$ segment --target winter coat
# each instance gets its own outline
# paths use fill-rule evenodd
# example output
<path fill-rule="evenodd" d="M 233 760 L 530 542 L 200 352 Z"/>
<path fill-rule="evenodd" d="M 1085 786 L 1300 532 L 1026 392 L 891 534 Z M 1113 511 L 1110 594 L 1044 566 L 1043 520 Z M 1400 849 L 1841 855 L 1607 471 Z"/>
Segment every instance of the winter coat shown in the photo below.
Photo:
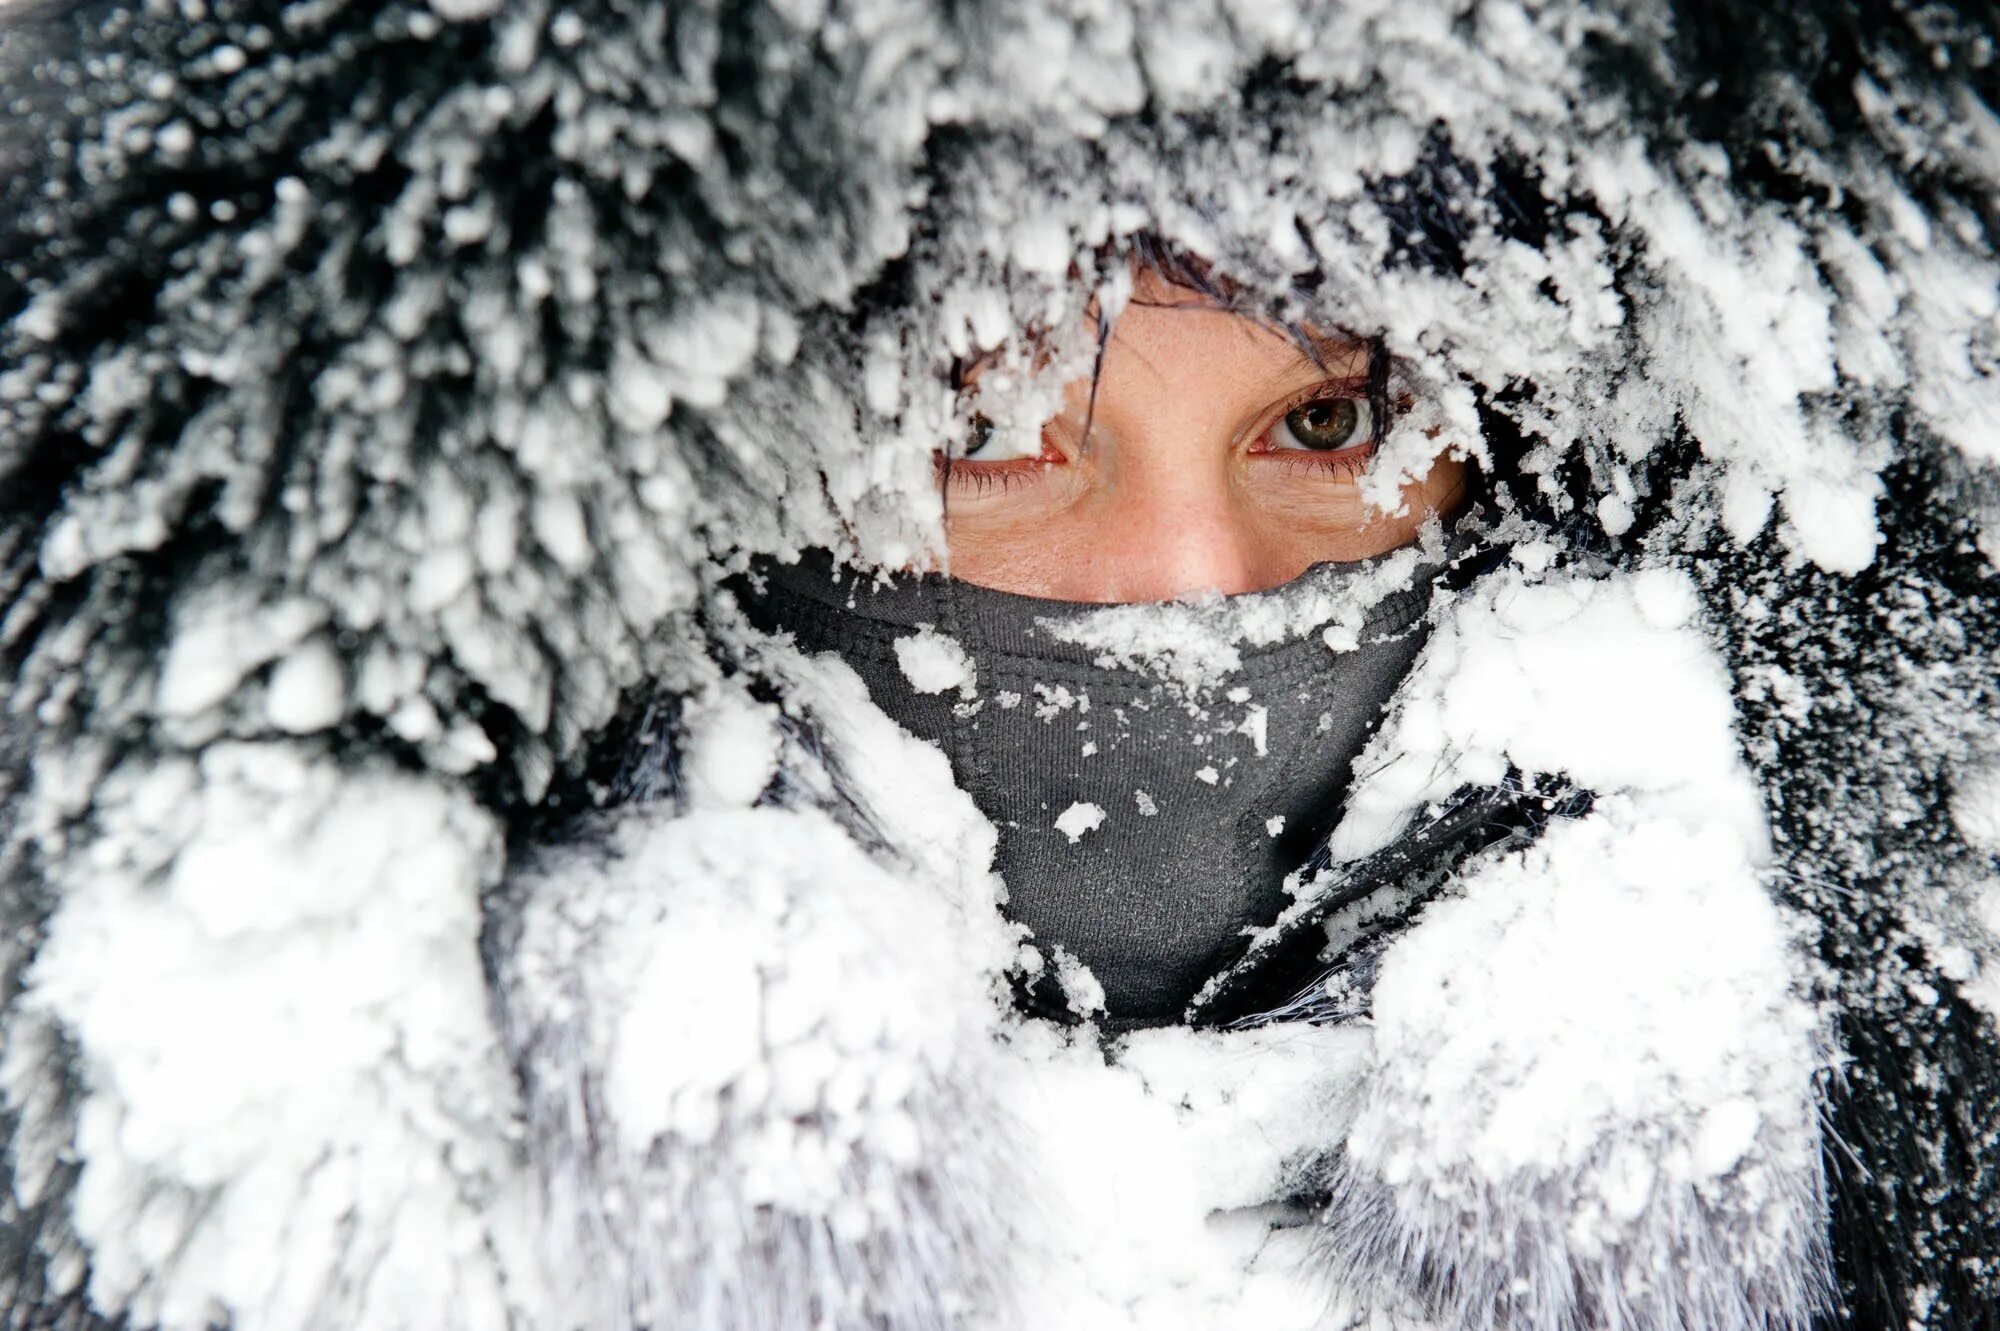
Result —
<path fill-rule="evenodd" d="M 1995 23 L 1979 9 L 1621 4 L 745 0 L 733 3 L 0 3 L 0 1138 L 0 1306 L 14 1328 L 1263 1327 L 1752 1328 L 2000 1325 L 1998 614 Z M 959 423 L 953 360 L 1065 326 L 1143 232 L 1322 326 L 1381 332 L 1414 406 L 1386 461 L 1463 439 L 1492 478 L 1505 554 L 1434 602 L 1432 632 L 1298 901 L 1188 1024 L 1110 1037 L 1005 919 L 987 820 L 841 664 L 749 627 L 732 587 L 747 559 L 825 547 L 864 571 L 903 569 L 939 540 L 930 450 Z"/>

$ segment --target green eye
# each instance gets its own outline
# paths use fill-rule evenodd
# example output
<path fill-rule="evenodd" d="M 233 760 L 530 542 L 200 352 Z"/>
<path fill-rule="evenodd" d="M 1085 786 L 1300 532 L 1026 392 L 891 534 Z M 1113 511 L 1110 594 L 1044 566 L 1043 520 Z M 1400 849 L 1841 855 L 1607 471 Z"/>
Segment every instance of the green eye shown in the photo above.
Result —
<path fill-rule="evenodd" d="M 1367 401 L 1346 397 L 1326 397 L 1307 402 L 1287 413 L 1282 422 L 1282 437 L 1275 441 L 1279 446 L 1315 451 L 1332 451 L 1369 441 L 1373 430 L 1372 412 Z"/>

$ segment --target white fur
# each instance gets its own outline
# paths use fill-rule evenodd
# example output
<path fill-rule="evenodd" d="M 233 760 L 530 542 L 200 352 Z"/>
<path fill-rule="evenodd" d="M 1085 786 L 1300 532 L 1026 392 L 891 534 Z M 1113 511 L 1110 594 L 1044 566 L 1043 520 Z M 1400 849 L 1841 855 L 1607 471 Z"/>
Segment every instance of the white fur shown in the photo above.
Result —
<path fill-rule="evenodd" d="M 1385 956 L 1375 994 L 1375 1055 L 1359 1117 L 1330 1162 L 1325 1249 L 1343 1277 L 1407 1289 L 1456 1331 L 1504 1327 L 1567 1331 L 1614 1326 L 1624 1331 L 1803 1331 L 1829 1301 L 1816 1075 L 1821 1065 L 1816 1012 L 1798 996 L 1789 930 L 1726 829 L 1647 817 L 1619 799 L 1575 823 L 1552 827 L 1535 847 L 1486 862 Z"/>
<path fill-rule="evenodd" d="M 35 1202 L 65 1156 L 80 1162 L 67 1216 L 75 1238 L 53 1231 L 39 1236 L 59 1287 L 87 1277 L 90 1302 L 172 1331 L 206 1331 L 223 1308 L 237 1325 L 262 1331 L 486 1329 L 500 1323 L 508 1306 L 512 1085 L 490 1022 L 479 958 L 479 885 L 498 867 L 498 830 L 467 798 L 421 776 L 341 769 L 286 745 L 215 744 L 196 761 L 130 762 L 100 780 L 92 834 L 78 844 L 10 1030 L 0 1085 L 21 1122 L 16 1140 L 16 1195 Z M 62 1096 L 64 1058 L 74 1059 L 74 1097 Z"/>
<path fill-rule="evenodd" d="M 1411 1295 L 1455 1331 L 1492 1328 L 1756 1331 L 1801 1329 L 1829 1298 L 1817 1081 L 1827 1066 L 1823 1021 L 1804 997 L 1811 977 L 1797 936 L 1766 886 L 1771 849 L 1755 786 L 1736 750 L 1728 676 L 1698 623 L 1693 589 L 1679 573 L 1651 571 L 1618 580 L 1492 575 L 1446 614 L 1370 753 L 1333 846 L 1354 855 L 1377 847 L 1431 798 L 1508 772 L 1564 775 L 1597 791 L 1597 806 L 1580 821 L 1553 823 L 1531 848 L 1477 860 L 1384 957 L 1374 995 L 1375 1057 L 1354 1129 L 1328 1157 L 1327 1256 L 1340 1277 Z"/>
<path fill-rule="evenodd" d="M 978 941 L 956 924 L 944 896 L 883 871 L 822 813 L 763 810 L 672 815 L 640 809 L 603 831 L 604 842 L 552 855 L 519 879 L 518 943 L 501 958 L 503 1019 L 520 1062 L 557 1318 L 606 1331 L 667 1325 L 709 1331 L 815 1326 L 944 1328 L 976 1308 L 1005 1306 L 1010 1219 L 1021 1203 L 1009 1115 L 990 1084 L 997 1013 Z"/>

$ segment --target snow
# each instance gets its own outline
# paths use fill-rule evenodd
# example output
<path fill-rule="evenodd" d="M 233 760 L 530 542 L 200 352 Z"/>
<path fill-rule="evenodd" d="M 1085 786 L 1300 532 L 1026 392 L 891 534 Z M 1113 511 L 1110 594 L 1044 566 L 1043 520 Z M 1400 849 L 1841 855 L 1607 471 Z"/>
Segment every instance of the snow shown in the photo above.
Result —
<path fill-rule="evenodd" d="M 1170 603 L 1111 607 L 1076 616 L 1038 621 L 1050 637 L 1094 650 L 1099 666 L 1119 666 L 1159 678 L 1192 700 L 1214 690 L 1242 667 L 1243 649 L 1269 646 L 1317 633 L 1324 637 L 1331 653 L 1352 649 L 1368 612 L 1386 598 L 1410 588 L 1413 571 L 1440 548 L 1434 529 L 1423 547 L 1410 547 L 1356 566 L 1326 565 L 1275 591 L 1226 596 L 1210 594 Z"/>
<path fill-rule="evenodd" d="M 1337 859 L 1355 859 L 1387 844 L 1418 810 L 1451 794 L 1460 783 L 1497 783 L 1511 764 L 1523 773 L 1559 775 L 1595 791 L 1644 791 L 1657 807 L 1687 810 L 1732 826 L 1746 845 L 1759 845 L 1765 835 L 1761 799 L 1737 751 L 1729 676 L 1693 614 L 1696 593 L 1684 574 L 1655 568 L 1624 578 L 1551 577 L 1536 583 L 1505 569 L 1490 576 L 1443 615 L 1383 730 L 1355 765 L 1369 775 L 1353 789 L 1331 842 Z"/>
<path fill-rule="evenodd" d="M 1087 1019 L 1104 1011 L 1105 997 L 1102 985 L 1086 965 L 1058 944 L 1051 947 L 1051 960 L 1058 981 L 1073 1013 L 1080 1018 Z"/>
<path fill-rule="evenodd" d="M 1965 887 L 1957 909 L 1967 917 L 1962 924 L 1951 911 L 1944 914 L 1945 928 L 1934 922 L 1920 932 L 1945 975 L 1957 982 L 1964 996 L 1995 1020 L 2000 1020 L 2000 872 L 1989 867 Z M 1951 783 L 1947 807 L 1953 826 L 1968 845 L 1989 856 L 2000 855 L 2000 760 L 1988 755 L 1962 768 Z"/>
<path fill-rule="evenodd" d="M 999 1256 L 968 1243 L 967 1230 L 1011 1214 L 1025 1181 L 1006 1155 L 1007 1113 L 991 1103 L 996 1012 L 985 986 L 1009 944 L 995 912 L 962 913 L 949 890 L 876 863 L 824 812 L 716 808 L 664 820 L 643 807 L 616 820 L 605 847 L 550 855 L 525 874 L 527 943 L 500 980 L 509 1023 L 532 1050 L 528 1128 L 544 1167 L 535 1220 L 579 1260 L 552 1271 L 552 1316 L 585 1325 L 653 1325 L 673 1307 L 730 1307 L 744 1324 L 791 1325 L 853 1299 L 856 1264 L 902 1273 L 921 1251 L 922 1280 L 877 1290 L 878 1298 L 979 1297 Z M 684 1241 L 688 1214 L 715 1218 L 696 1245 Z M 906 736 L 876 735 L 880 748 L 922 750 Z M 750 1265 L 766 1272 L 759 1282 L 736 1277 Z"/>
<path fill-rule="evenodd" d="M 1141 1331 L 1224 1331 L 1253 1319 L 1257 1326 L 1303 1331 L 1337 1317 L 1351 1300 L 1308 1276 L 1301 1261 L 1311 1228 L 1272 1232 L 1264 1216 L 1230 1211 L 1263 1199 L 1294 1156 L 1340 1134 L 1353 1109 L 1344 1087 L 1365 1055 L 1367 1036 L 1351 1029 L 1304 1028 L 1224 1037 L 1172 1029 L 1127 1037 L 1111 1067 L 1093 1049 L 1057 1046 L 1041 1031 L 1023 1031 L 1024 1056 L 1009 1063 L 1014 1099 L 1030 1115 L 1021 1126 L 1049 1178 L 1063 1180 L 1063 1201 L 1014 1238 L 1022 1265 L 1037 1274 L 1009 1319 L 982 1318 L 982 1327 L 1032 1325 Z"/>
<path fill-rule="evenodd" d="M 431 7 L 441 17 L 452 22 L 466 22 L 491 16 L 500 8 L 500 0 L 431 0 Z"/>
<path fill-rule="evenodd" d="M 160 675 L 159 707 L 166 716 L 193 716 L 229 697 L 252 671 L 289 649 L 325 622 L 327 610 L 300 598 L 265 606 L 220 593 L 188 603 L 170 643 Z M 323 659 L 309 652 L 299 682 L 309 711 L 312 706 L 311 695 L 327 691 Z"/>
<path fill-rule="evenodd" d="M 971 697 L 975 680 L 971 661 L 960 644 L 930 628 L 925 628 L 918 633 L 898 638 L 893 645 L 899 667 L 913 689 L 921 693 L 934 694 L 957 688 L 963 696 Z"/>
<path fill-rule="evenodd" d="M 331 643 L 323 638 L 315 638 L 283 659 L 273 671 L 267 687 L 266 711 L 271 722 L 281 730 L 295 734 L 307 734 L 334 726 L 345 716 L 346 700 L 343 663 Z"/>
<path fill-rule="evenodd" d="M 1063 834 L 1071 844 L 1076 844 L 1086 834 L 1102 826 L 1107 816 L 1105 810 L 1097 804 L 1088 802 L 1075 802 L 1065 809 L 1054 822 L 1055 829 Z"/>
<path fill-rule="evenodd" d="M 711 693 L 690 703 L 683 719 L 682 780 L 692 807 L 740 808 L 754 804 L 777 776 L 782 751 L 778 712 L 770 705 L 753 701 L 739 690 L 718 686 Z"/>
<path fill-rule="evenodd" d="M 1948 803 L 1949 813 L 1959 834 L 1971 845 L 1993 853 L 2000 853 L 2000 757 L 1966 767 L 1952 783 Z"/>
<path fill-rule="evenodd" d="M 1244 717 L 1238 728 L 1239 733 L 1251 738 L 1254 753 L 1259 757 L 1267 756 L 1268 748 L 1268 708 L 1261 705 L 1252 705 L 1246 709 Z"/>
<path fill-rule="evenodd" d="M 1609 1252 L 1639 1253 L 1649 1269 L 1687 1241 L 1692 1199 L 1707 1199 L 1749 1219 L 1724 1223 L 1716 1240 L 1802 1289 L 1821 1221 L 1809 1198 L 1819 1179 L 1819 1014 L 1800 991 L 1795 932 L 1764 890 L 1757 848 L 1727 825 L 1649 813 L 1640 799 L 1603 799 L 1587 817 L 1550 827 L 1531 849 L 1491 858 L 1462 879 L 1460 893 L 1426 908 L 1417 927 L 1385 954 L 1373 998 L 1375 1074 L 1343 1148 L 1351 1176 L 1394 1191 L 1420 1241 L 1442 1247 L 1468 1276 L 1479 1270 L 1492 1238 L 1564 1270 L 1583 1269 Z M 1557 1199 L 1548 1216 L 1520 1229 L 1506 1199 L 1527 1190 Z M 1523 1287 L 1515 1294 L 1544 1319 L 1571 1296 L 1562 1285 Z M 1694 1282 L 1687 1297 L 1726 1308 L 1738 1297 L 1727 1284 L 1709 1290 Z"/>
<path fill-rule="evenodd" d="M 1418 1124 L 1368 1118 L 1349 1146 L 1385 1171 L 1433 1170 L 1441 1187 L 1467 1166 L 1475 1178 L 1501 1180 L 1522 1172 L 1585 1171 L 1607 1142 L 1623 1140 L 1625 1123 L 1667 1123 L 1694 1113 L 1692 1181 L 1720 1178 L 1736 1164 L 1766 1116 L 1791 1152 L 1812 1149 L 1813 1009 L 1793 994 L 1788 930 L 1759 882 L 1756 850 L 1725 825 L 1652 818 L 1622 798 L 1580 820 L 1551 828 L 1535 848 L 1490 863 L 1466 880 L 1463 895 L 1427 909 L 1421 931 L 1387 955 L 1375 995 L 1376 1057 L 1406 1091 L 1396 1110 L 1420 1113 Z M 1669 1153 L 1656 1157 L 1660 1168 L 1676 1168 Z M 1468 1151 L 1463 1161 L 1433 1151 Z M 1415 1135 L 1423 1149 L 1400 1145 Z M 1773 1022 L 1745 1020 L 1769 1012 Z"/>
<path fill-rule="evenodd" d="M 512 1093 L 485 1006 L 474 889 L 498 857 L 497 829 L 467 801 L 408 777 L 378 772 L 346 778 L 283 747 L 219 744 L 195 762 L 123 768 L 100 788 L 101 838 L 97 867 L 67 887 L 35 966 L 24 1020 L 61 1020 L 87 1048 L 92 1107 L 78 1120 L 75 1225 L 92 1252 L 90 1295 L 102 1306 L 132 1305 L 168 1327 L 203 1327 L 217 1301 L 264 1327 L 315 1325 L 317 1289 L 343 1281 L 357 1318 L 374 1325 L 457 1324 L 455 1306 L 493 1308 L 505 1276 L 477 1248 L 476 1177 L 503 1170 Z M 14 1058 L 3 1072 L 10 1104 L 36 1104 L 35 1064 Z M 284 1273 L 245 1260 L 282 1224 L 288 1237 Z M 391 1248 L 359 1252 L 341 1238 L 355 1224 L 385 1236 Z M 439 1253 L 455 1253 L 452 1280 L 433 1278 Z"/>

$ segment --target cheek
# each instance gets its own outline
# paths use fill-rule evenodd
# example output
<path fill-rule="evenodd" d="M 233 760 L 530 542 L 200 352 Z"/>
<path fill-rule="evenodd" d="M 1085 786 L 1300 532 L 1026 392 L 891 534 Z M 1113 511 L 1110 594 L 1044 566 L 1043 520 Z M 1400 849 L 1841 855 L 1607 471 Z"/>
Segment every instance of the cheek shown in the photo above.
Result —
<path fill-rule="evenodd" d="M 1067 523 L 1038 512 L 1017 516 L 987 511 L 964 517 L 947 514 L 946 531 L 950 575 L 983 586 L 1026 595 L 1053 596 L 1061 569 L 1073 561 L 1073 536 Z"/>
<path fill-rule="evenodd" d="M 1367 507 L 1355 483 L 1316 483 L 1275 471 L 1254 473 L 1255 483 L 1218 481 L 1210 488 L 1168 500 L 1150 492 L 1125 494 L 1105 487 L 1068 495 L 1059 503 L 1050 495 L 1008 497 L 947 513 L 946 531 L 950 574 L 979 585 L 1023 595 L 1075 601 L 1153 600 L 1210 589 L 1234 592 L 1275 588 L 1324 560 L 1353 561 L 1386 553 L 1414 540 L 1431 511 L 1451 516 L 1466 479 L 1466 463 L 1441 458 L 1424 478 L 1405 487 L 1405 510 L 1392 516 Z"/>
<path fill-rule="evenodd" d="M 1433 512 L 1449 520 L 1460 506 L 1469 467 L 1460 460 L 1440 458 L 1423 479 L 1405 484 L 1401 511 L 1387 514 L 1370 506 L 1361 496 L 1359 483 L 1319 484 L 1292 482 L 1260 486 L 1255 495 L 1248 529 L 1262 553 L 1264 567 L 1284 572 L 1272 585 L 1321 562 L 1362 560 L 1387 553 L 1414 541 Z"/>

